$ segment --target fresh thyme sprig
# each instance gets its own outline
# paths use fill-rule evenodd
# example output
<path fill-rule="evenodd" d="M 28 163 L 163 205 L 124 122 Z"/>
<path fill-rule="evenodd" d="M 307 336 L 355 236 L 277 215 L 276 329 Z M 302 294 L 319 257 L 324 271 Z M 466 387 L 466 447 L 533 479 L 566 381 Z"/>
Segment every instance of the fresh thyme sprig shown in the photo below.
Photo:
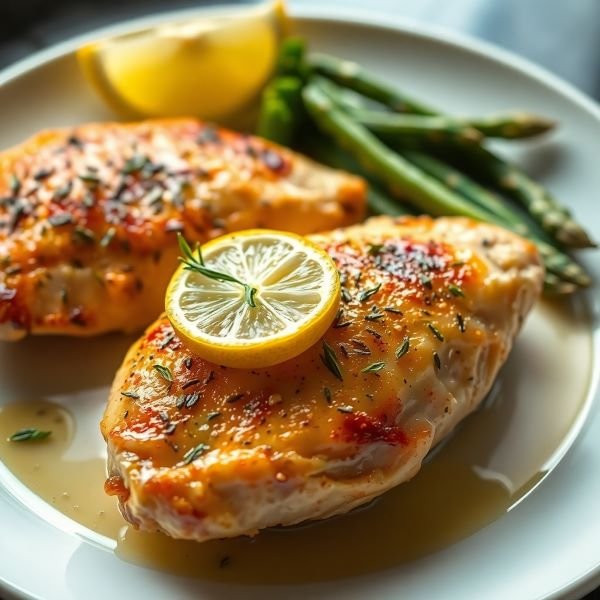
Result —
<path fill-rule="evenodd" d="M 180 250 L 183 256 L 178 259 L 184 264 L 186 270 L 197 272 L 213 280 L 235 283 L 242 286 L 244 290 L 244 301 L 251 307 L 256 307 L 255 297 L 257 289 L 243 282 L 229 274 L 220 272 L 205 266 L 200 247 L 197 243 L 193 251 L 192 249 L 181 233 L 178 233 L 177 236 Z"/>

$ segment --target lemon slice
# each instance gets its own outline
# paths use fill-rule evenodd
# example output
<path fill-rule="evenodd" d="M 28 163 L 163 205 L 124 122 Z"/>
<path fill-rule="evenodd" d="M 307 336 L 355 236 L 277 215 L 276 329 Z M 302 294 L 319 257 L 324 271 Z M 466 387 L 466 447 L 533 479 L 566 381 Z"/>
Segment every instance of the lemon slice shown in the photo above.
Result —
<path fill-rule="evenodd" d="M 244 368 L 270 366 L 297 356 L 318 341 L 332 323 L 340 304 L 340 284 L 337 268 L 328 254 L 301 236 L 272 230 L 249 230 L 220 237 L 202 246 L 201 253 L 187 254 L 188 258 L 175 273 L 168 287 L 166 298 L 167 315 L 182 341 L 199 356 L 221 365 Z M 190 264 L 198 265 L 203 259 L 203 272 L 189 268 Z M 204 272 L 220 274 L 229 280 L 218 279 Z"/>
<path fill-rule="evenodd" d="M 85 76 L 105 100 L 118 112 L 128 116 L 195 116 L 212 120 L 224 118 L 244 108 L 258 93 L 271 74 L 275 63 L 279 40 L 287 24 L 283 0 L 275 0 L 235 14 L 168 24 L 91 43 L 79 49 L 78 60 Z"/>

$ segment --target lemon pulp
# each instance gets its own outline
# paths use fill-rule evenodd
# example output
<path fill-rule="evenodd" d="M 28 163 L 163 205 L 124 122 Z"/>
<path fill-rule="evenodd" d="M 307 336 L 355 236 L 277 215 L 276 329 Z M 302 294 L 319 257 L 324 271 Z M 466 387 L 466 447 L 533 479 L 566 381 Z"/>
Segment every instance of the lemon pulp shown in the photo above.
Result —
<path fill-rule="evenodd" d="M 300 236 L 268 230 L 251 230 L 223 236 L 203 246 L 202 253 L 205 265 L 215 271 L 228 274 L 256 289 L 253 307 L 248 301 L 243 287 L 237 283 L 210 278 L 203 274 L 180 267 L 173 277 L 167 292 L 166 309 L 173 326 L 183 341 L 200 356 L 215 363 L 236 367 L 263 367 L 282 362 L 296 356 L 317 342 L 331 324 L 339 307 L 340 285 L 335 264 L 324 251 Z"/>

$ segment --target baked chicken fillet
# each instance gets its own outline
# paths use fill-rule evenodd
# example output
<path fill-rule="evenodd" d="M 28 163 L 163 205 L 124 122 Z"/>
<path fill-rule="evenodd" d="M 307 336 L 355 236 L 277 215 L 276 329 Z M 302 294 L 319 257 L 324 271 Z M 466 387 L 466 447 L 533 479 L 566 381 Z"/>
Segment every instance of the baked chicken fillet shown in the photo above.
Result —
<path fill-rule="evenodd" d="M 335 354 L 340 376 L 324 356 L 322 341 L 292 360 L 264 369 L 234 369 L 212 364 L 191 353 L 178 339 L 165 315 L 159 318 L 130 350 L 115 379 L 101 429 L 108 444 L 109 470 L 106 492 L 118 496 L 123 517 L 143 530 L 160 530 L 173 537 L 197 540 L 255 534 L 262 528 L 324 518 L 353 509 L 416 474 L 427 452 L 477 406 L 490 388 L 525 317 L 541 292 L 543 271 L 533 245 L 505 230 L 459 218 L 379 218 L 361 225 L 310 237 L 330 254 L 339 268 L 343 284 L 341 310 L 324 338 Z M 173 382 L 165 379 L 154 365 L 168 367 Z"/>
<path fill-rule="evenodd" d="M 149 324 L 163 309 L 165 287 L 176 265 L 176 232 L 182 231 L 189 240 L 202 242 L 228 231 L 257 227 L 289 230 L 304 234 L 355 223 L 363 219 L 365 204 L 365 187 L 361 179 L 317 164 L 304 157 L 256 137 L 244 135 L 188 119 L 150 121 L 131 124 L 104 123 L 41 133 L 22 145 L 0 154 L 0 340 L 19 339 L 28 333 L 45 334 L 91 335 L 113 330 L 133 331 Z"/>

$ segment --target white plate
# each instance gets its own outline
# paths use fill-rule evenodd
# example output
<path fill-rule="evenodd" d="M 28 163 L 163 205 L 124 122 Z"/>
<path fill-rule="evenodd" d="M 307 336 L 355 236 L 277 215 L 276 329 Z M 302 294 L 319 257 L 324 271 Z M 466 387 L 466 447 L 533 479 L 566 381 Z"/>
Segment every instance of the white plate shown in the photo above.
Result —
<path fill-rule="evenodd" d="M 568 356 L 568 330 L 556 335 L 539 310 L 523 334 L 500 384 L 506 388 L 513 376 L 514 420 L 504 424 L 495 452 L 509 445 L 510 436 L 520 431 L 518 443 L 531 442 L 533 448 L 546 435 L 542 391 L 556 404 L 563 392 L 565 407 L 576 403 L 568 431 L 554 437 L 560 441 L 546 451 L 543 470 L 550 470 L 563 459 L 538 488 L 505 516 L 458 543 L 413 561 L 364 576 L 321 583 L 283 586 L 248 586 L 187 579 L 135 566 L 117 558 L 98 536 L 93 536 L 34 496 L 0 465 L 0 584 L 4 594 L 49 599 L 125 597 L 138 598 L 328 598 L 520 598 L 577 597 L 598 583 L 600 576 L 600 516 L 597 509 L 600 490 L 600 420 L 592 401 L 597 389 L 599 339 L 597 298 L 589 293 L 587 304 L 577 303 L 575 309 L 583 312 L 594 344 L 577 356 Z M 600 113 L 598 107 L 565 84 L 537 68 L 489 46 L 392 19 L 359 13 L 316 11 L 295 11 L 297 29 L 317 48 L 358 60 L 414 94 L 455 113 L 482 113 L 514 107 L 534 110 L 561 120 L 561 131 L 546 142 L 523 145 L 516 155 L 558 195 L 567 200 L 596 237 L 600 239 L 600 213 L 597 208 L 600 172 L 597 165 L 600 135 Z M 39 129 L 113 117 L 88 90 L 77 69 L 72 52 L 84 38 L 61 45 L 15 65 L 0 75 L 0 147 L 16 143 Z M 127 343 L 121 337 L 92 342 L 30 341 L 18 347 L 1 347 L 0 407 L 22 394 L 62 395 L 64 402 L 79 402 L 79 411 L 95 419 L 108 383 L 107 375 L 121 357 L 106 350 L 107 345 L 121 352 Z M 66 360 L 87 368 L 100 356 L 105 356 L 104 377 L 87 385 L 95 389 L 74 399 L 73 386 L 60 378 Z M 580 402 L 568 396 L 586 374 L 588 362 L 594 367 L 585 397 Z M 600 281 L 600 259 L 592 253 L 585 264 Z M 172 13 L 170 19 L 192 14 Z M 131 22 L 110 31 L 128 29 Z M 531 429 L 524 435 L 522 423 Z"/>

